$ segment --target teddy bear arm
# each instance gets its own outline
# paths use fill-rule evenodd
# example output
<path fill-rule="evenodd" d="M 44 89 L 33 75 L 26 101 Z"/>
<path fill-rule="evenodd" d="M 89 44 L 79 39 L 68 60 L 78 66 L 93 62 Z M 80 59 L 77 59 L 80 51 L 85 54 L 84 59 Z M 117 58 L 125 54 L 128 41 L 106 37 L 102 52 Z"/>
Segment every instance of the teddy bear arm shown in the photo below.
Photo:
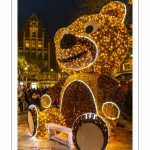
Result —
<path fill-rule="evenodd" d="M 45 94 L 47 94 L 51 97 L 52 103 L 53 103 L 60 98 L 60 93 L 62 89 L 62 87 L 64 84 L 67 78 L 66 76 L 65 78 L 61 79 L 53 86 L 47 90 Z"/>
<path fill-rule="evenodd" d="M 124 94 L 120 86 L 119 87 L 119 82 L 115 79 L 112 78 L 112 77 L 105 75 L 101 75 L 98 79 L 98 84 L 99 88 L 103 90 L 105 94 L 105 98 L 104 102 L 108 102 L 107 101 L 116 103 L 120 108 L 121 110 L 123 107 L 123 106 L 125 98 Z"/>

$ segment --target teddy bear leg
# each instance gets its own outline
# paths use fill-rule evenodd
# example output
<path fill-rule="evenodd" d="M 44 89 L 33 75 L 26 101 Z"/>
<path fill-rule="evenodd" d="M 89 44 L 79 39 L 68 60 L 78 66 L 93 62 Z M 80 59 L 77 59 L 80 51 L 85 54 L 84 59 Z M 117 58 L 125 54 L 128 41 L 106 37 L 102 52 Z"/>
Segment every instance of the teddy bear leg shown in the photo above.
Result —
<path fill-rule="evenodd" d="M 95 149 L 99 149 L 103 150 L 107 147 L 109 136 L 109 130 L 106 122 L 99 116 L 93 113 L 84 113 L 76 119 L 73 125 L 73 138 L 74 146 L 78 149 L 84 149 L 88 150 Z"/>

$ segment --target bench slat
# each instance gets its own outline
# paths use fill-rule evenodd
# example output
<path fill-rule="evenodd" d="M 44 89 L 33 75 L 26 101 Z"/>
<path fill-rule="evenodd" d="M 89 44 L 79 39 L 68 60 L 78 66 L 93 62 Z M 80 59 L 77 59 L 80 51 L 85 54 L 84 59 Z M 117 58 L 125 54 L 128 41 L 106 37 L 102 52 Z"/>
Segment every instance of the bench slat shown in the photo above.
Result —
<path fill-rule="evenodd" d="M 56 140 L 57 141 L 63 144 L 68 146 L 69 150 L 70 150 L 74 149 L 74 145 L 72 139 L 72 128 L 70 128 L 63 126 L 53 123 L 48 123 L 45 125 L 48 130 L 49 138 L 50 139 Z M 64 137 L 62 137 L 56 134 L 56 131 L 61 132 L 68 134 L 68 139 Z"/>
<path fill-rule="evenodd" d="M 68 146 L 68 139 L 65 138 L 57 135 L 53 135 L 55 136 L 51 136 L 51 139 L 55 140 L 63 144 Z"/>
<path fill-rule="evenodd" d="M 56 130 L 60 132 L 63 131 L 63 132 L 68 134 L 72 133 L 72 128 L 70 128 L 56 124 L 52 123 L 48 123 L 47 125 L 46 123 L 46 128 L 53 129 L 51 130 Z"/>

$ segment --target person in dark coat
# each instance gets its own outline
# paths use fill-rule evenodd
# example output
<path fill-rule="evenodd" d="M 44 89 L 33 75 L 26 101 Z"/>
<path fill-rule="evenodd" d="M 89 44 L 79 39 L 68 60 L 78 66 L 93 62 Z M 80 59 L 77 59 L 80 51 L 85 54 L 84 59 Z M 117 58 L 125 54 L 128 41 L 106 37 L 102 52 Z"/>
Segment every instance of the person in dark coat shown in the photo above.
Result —
<path fill-rule="evenodd" d="M 27 94 L 28 99 L 30 103 L 31 106 L 31 104 L 32 94 L 30 89 L 28 89 Z"/>
<path fill-rule="evenodd" d="M 18 105 L 20 109 L 21 112 L 23 112 L 23 104 L 25 100 L 25 96 L 23 91 L 20 87 L 19 89 L 18 98 L 19 104 Z"/>
<path fill-rule="evenodd" d="M 24 91 L 25 99 L 25 100 L 28 105 L 28 108 L 30 106 L 30 102 L 28 98 L 27 90 L 26 89 L 22 90 Z"/>
<path fill-rule="evenodd" d="M 40 109 L 40 100 L 39 95 L 35 94 L 37 93 L 35 91 L 32 95 L 31 102 L 31 104 L 38 106 Z"/>

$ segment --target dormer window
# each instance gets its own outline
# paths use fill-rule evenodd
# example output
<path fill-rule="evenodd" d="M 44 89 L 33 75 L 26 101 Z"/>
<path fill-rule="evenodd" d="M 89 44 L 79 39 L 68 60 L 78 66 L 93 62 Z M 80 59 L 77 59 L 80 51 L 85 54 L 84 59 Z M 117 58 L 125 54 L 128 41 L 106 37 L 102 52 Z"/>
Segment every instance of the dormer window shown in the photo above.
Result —
<path fill-rule="evenodd" d="M 35 20 L 30 20 L 30 27 L 34 28 L 38 28 L 38 22 Z"/>
<path fill-rule="evenodd" d="M 36 32 L 34 30 L 32 33 L 32 37 L 36 37 Z"/>
<path fill-rule="evenodd" d="M 131 70 L 131 68 L 130 63 L 127 63 L 123 64 L 123 71 Z"/>

